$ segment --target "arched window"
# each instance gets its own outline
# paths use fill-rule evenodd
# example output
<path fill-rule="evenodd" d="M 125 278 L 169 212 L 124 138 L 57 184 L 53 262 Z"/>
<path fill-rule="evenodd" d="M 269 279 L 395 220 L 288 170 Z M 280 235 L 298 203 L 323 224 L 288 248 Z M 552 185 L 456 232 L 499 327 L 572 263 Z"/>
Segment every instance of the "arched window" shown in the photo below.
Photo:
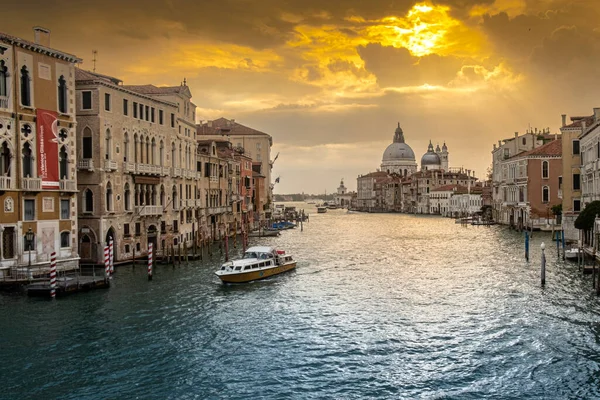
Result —
<path fill-rule="evenodd" d="M 548 179 L 549 177 L 549 162 L 547 161 L 543 161 L 542 164 L 542 178 L 544 179 Z"/>
<path fill-rule="evenodd" d="M 159 164 L 160 166 L 164 166 L 164 144 L 162 140 L 160 141 L 159 152 Z"/>
<path fill-rule="evenodd" d="M 113 195 L 112 186 L 110 182 L 108 182 L 106 188 L 106 210 L 108 211 L 112 211 L 113 209 L 113 204 L 112 199 Z"/>
<path fill-rule="evenodd" d="M 93 150 L 92 152 L 93 147 L 92 132 L 90 128 L 86 127 L 83 131 L 82 143 L 83 151 L 83 159 L 91 159 L 93 154 Z"/>
<path fill-rule="evenodd" d="M 542 202 L 544 203 L 548 203 L 549 201 L 550 196 L 549 195 L 549 187 L 547 186 L 543 186 L 542 191 Z"/>
<path fill-rule="evenodd" d="M 131 209 L 131 194 L 130 187 L 128 183 L 126 183 L 124 187 L 124 208 L 126 211 L 130 211 Z"/>
<path fill-rule="evenodd" d="M 6 141 L 0 146 L 0 176 L 10 177 L 11 175 L 10 164 L 11 166 L 11 154 L 10 150 Z"/>
<path fill-rule="evenodd" d="M 88 212 L 90 213 L 94 211 L 94 207 L 93 194 L 92 192 L 89 188 L 84 191 L 84 212 Z"/>
<path fill-rule="evenodd" d="M 150 165 L 151 161 L 150 146 L 150 142 L 149 137 L 146 137 L 146 148 L 145 152 L 146 158 L 145 163 Z"/>
<path fill-rule="evenodd" d="M 178 165 L 181 169 L 184 165 L 183 163 L 182 146 L 180 142 L 179 149 L 179 154 Z"/>
<path fill-rule="evenodd" d="M 63 232 L 62 231 L 60 235 L 61 241 L 61 248 L 67 248 L 71 247 L 70 240 L 70 233 L 67 231 Z"/>
<path fill-rule="evenodd" d="M 134 162 L 137 163 L 138 161 L 138 139 L 137 134 L 134 134 Z"/>
<path fill-rule="evenodd" d="M 123 142 L 123 158 L 124 162 L 127 162 L 129 150 L 129 141 L 128 134 L 129 133 L 125 132 Z"/>
<path fill-rule="evenodd" d="M 7 68 L 4 61 L 0 61 L 0 96 L 8 96 L 7 79 Z M 7 103 L 5 107 L 8 107 Z"/>
<path fill-rule="evenodd" d="M 177 190 L 176 186 L 174 185 L 172 190 L 173 202 L 173 209 L 179 209 L 178 197 Z"/>
<path fill-rule="evenodd" d="M 33 160 L 31 147 L 29 143 L 25 143 L 22 150 L 23 162 L 22 169 L 24 178 L 32 177 L 33 175 Z"/>
<path fill-rule="evenodd" d="M 139 142 L 139 163 L 144 163 L 144 146 L 145 148 L 144 140 L 144 136 L 142 135 L 140 135 Z"/>
<path fill-rule="evenodd" d="M 58 81 L 58 109 L 60 113 L 66 114 L 67 112 L 67 90 L 66 81 L 63 75 L 61 75 Z"/>
<path fill-rule="evenodd" d="M 172 167 L 176 167 L 176 157 L 175 159 L 176 153 L 176 146 L 174 142 L 172 143 L 171 156 L 171 163 Z"/>
<path fill-rule="evenodd" d="M 164 207 L 165 203 L 165 194 L 164 187 L 165 186 L 161 185 L 160 192 L 160 205 Z"/>
<path fill-rule="evenodd" d="M 21 103 L 24 106 L 31 106 L 31 96 L 30 79 L 29 72 L 26 66 L 21 67 L 20 87 Z"/>
<path fill-rule="evenodd" d="M 155 165 L 155 159 L 156 147 L 156 143 L 154 138 L 152 138 L 151 145 L 151 159 L 150 163 L 154 165 Z"/>
<path fill-rule="evenodd" d="M 59 158 L 59 179 L 69 179 L 68 172 L 68 156 L 67 151 L 65 146 L 60 147 Z"/>
<path fill-rule="evenodd" d="M 110 128 L 106 130 L 105 145 L 105 159 L 107 160 L 111 160 L 112 152 L 112 148 L 111 150 L 112 144 Z"/>

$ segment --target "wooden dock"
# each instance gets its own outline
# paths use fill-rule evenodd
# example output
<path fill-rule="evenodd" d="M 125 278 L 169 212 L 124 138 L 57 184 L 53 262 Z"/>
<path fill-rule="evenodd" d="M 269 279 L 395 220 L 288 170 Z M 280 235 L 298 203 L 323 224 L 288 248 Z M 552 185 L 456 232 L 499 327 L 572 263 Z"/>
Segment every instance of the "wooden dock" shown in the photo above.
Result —
<path fill-rule="evenodd" d="M 79 276 L 69 277 L 59 277 L 57 281 L 56 296 L 62 296 L 75 293 L 89 291 L 95 289 L 106 288 L 110 288 L 110 280 L 99 276 Z M 51 297 L 50 279 L 46 280 L 29 283 L 25 288 L 28 296 L 43 297 Z"/>

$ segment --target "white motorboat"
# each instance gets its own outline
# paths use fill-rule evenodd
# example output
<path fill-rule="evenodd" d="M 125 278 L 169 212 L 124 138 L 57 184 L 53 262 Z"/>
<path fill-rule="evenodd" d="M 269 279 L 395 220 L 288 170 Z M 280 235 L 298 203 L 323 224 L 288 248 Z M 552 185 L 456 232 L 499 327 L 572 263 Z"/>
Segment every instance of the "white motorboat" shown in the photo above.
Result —
<path fill-rule="evenodd" d="M 247 249 L 242 259 L 230 261 L 222 265 L 215 273 L 223 283 L 243 283 L 263 279 L 295 269 L 297 263 L 290 255 L 286 255 L 285 251 L 277 250 L 273 247 L 261 246 L 255 246 Z"/>
<path fill-rule="evenodd" d="M 577 259 L 579 254 L 583 255 L 583 250 L 575 247 L 571 247 L 573 248 L 566 249 L 565 252 L 565 258 L 571 260 Z"/>

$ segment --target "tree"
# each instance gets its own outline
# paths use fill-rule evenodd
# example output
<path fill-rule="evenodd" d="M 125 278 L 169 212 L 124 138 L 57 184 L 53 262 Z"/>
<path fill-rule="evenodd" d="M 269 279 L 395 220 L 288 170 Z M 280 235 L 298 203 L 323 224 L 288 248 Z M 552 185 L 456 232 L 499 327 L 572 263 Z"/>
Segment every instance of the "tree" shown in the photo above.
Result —
<path fill-rule="evenodd" d="M 575 228 L 582 230 L 592 230 L 596 216 L 600 214 L 600 201 L 593 201 L 586 206 L 583 211 L 581 211 L 579 215 L 575 221 Z"/>

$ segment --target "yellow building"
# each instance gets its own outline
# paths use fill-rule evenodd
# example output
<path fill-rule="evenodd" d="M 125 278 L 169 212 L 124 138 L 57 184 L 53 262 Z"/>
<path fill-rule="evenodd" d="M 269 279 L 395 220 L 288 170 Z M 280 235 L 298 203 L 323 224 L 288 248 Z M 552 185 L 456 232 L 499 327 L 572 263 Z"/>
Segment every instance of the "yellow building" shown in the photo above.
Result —
<path fill-rule="evenodd" d="M 581 179 L 580 168 L 581 164 L 580 145 L 579 137 L 584 130 L 594 122 L 594 116 L 576 117 L 570 117 L 571 123 L 567 125 L 566 115 L 562 115 L 562 125 L 560 129 L 562 138 L 562 146 L 563 150 L 562 161 L 562 175 L 560 185 L 560 193 L 562 196 L 562 205 L 563 213 L 562 222 L 565 233 L 565 239 L 573 241 L 578 240 L 578 232 L 574 227 L 574 222 L 582 208 L 581 193 Z"/>
<path fill-rule="evenodd" d="M 0 32 L 0 202 L 3 216 L 0 220 L 0 277 L 26 273 L 30 275 L 47 272 L 51 253 L 56 252 L 59 269 L 78 267 L 77 229 L 76 174 L 75 166 L 76 154 L 74 93 L 74 64 L 81 61 L 78 57 L 50 48 L 50 30 L 35 26 L 33 42 Z"/>

